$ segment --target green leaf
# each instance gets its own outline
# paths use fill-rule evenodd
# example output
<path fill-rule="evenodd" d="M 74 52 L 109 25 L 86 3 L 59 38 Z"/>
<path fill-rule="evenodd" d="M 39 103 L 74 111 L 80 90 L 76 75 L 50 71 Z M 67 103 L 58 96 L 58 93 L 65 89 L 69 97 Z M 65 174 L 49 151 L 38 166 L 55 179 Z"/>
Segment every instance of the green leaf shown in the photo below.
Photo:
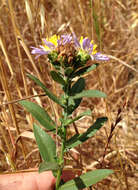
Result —
<path fill-rule="evenodd" d="M 66 84 L 64 80 L 59 73 L 55 71 L 51 71 L 50 73 L 52 77 L 53 80 L 62 85 L 65 86 L 65 84 Z"/>
<path fill-rule="evenodd" d="M 91 110 L 90 109 L 82 113 L 78 116 L 73 119 L 71 119 L 65 120 L 67 121 L 63 124 L 66 126 L 78 120 L 84 116 L 91 116 Z"/>
<path fill-rule="evenodd" d="M 98 169 L 100 170 L 91 171 L 84 174 L 72 180 L 71 180 L 60 186 L 58 190 L 74 190 L 83 189 L 92 185 L 93 185 L 107 177 L 109 175 L 113 173 L 113 170 L 103 169 Z"/>
<path fill-rule="evenodd" d="M 74 73 L 73 73 L 71 77 L 74 78 L 77 76 L 79 76 L 87 73 L 95 69 L 98 65 L 99 64 L 93 64 L 92 66 L 88 66 L 80 69 Z"/>
<path fill-rule="evenodd" d="M 70 76 L 73 71 L 73 68 L 71 67 L 67 67 L 65 70 L 65 74 L 66 76 Z"/>
<path fill-rule="evenodd" d="M 68 106 L 68 114 L 70 114 L 80 105 L 82 98 L 76 99 L 72 99 L 74 98 L 69 97 Z"/>
<path fill-rule="evenodd" d="M 83 92 L 82 91 L 85 87 L 85 79 L 83 78 L 79 78 L 72 87 L 71 90 L 71 94 L 74 95 L 77 93 Z"/>
<path fill-rule="evenodd" d="M 105 98 L 106 96 L 106 94 L 98 90 L 84 90 L 86 91 L 82 91 L 82 92 L 77 94 L 74 96 L 71 97 L 74 99 L 76 99 L 84 97 L 101 97 Z"/>
<path fill-rule="evenodd" d="M 23 100 L 24 101 L 20 101 L 19 103 L 26 108 L 27 111 L 31 113 L 34 118 L 38 121 L 39 121 L 39 123 L 47 129 L 50 130 L 54 130 L 56 129 L 56 125 L 52 119 L 50 117 L 46 111 L 41 107 L 39 105 L 29 101 Z"/>
<path fill-rule="evenodd" d="M 56 162 L 56 145 L 52 138 L 42 129 L 38 126 L 39 125 L 34 124 L 34 133 L 38 147 L 43 160 L 47 162 Z"/>
<path fill-rule="evenodd" d="M 59 169 L 58 163 L 54 162 L 42 162 L 39 166 L 39 173 L 46 171 L 50 171 L 49 170 L 55 171 Z"/>
<path fill-rule="evenodd" d="M 72 98 L 74 94 L 75 95 L 77 93 L 78 93 L 82 92 L 85 87 L 85 82 L 84 78 L 79 78 L 74 84 L 71 89 L 70 92 L 71 95 L 73 95 L 69 97 L 69 107 L 68 111 L 69 109 L 69 114 L 70 114 L 80 105 L 82 98 L 74 99 Z"/>
<path fill-rule="evenodd" d="M 34 76 L 30 74 L 27 74 L 28 77 L 34 81 L 35 81 L 35 83 L 41 87 L 44 91 L 45 93 L 46 91 L 46 95 L 52 100 L 63 107 L 65 106 L 63 105 L 62 104 L 58 98 L 57 96 L 56 96 L 46 88 L 44 84 L 37 78 Z"/>
<path fill-rule="evenodd" d="M 71 148 L 78 146 L 80 144 L 81 144 L 87 140 L 91 137 L 95 135 L 95 134 L 103 125 L 107 120 L 107 117 L 101 117 L 103 118 L 98 118 L 94 124 L 88 128 L 86 132 L 82 134 L 76 134 L 72 137 L 66 142 L 66 151 Z"/>

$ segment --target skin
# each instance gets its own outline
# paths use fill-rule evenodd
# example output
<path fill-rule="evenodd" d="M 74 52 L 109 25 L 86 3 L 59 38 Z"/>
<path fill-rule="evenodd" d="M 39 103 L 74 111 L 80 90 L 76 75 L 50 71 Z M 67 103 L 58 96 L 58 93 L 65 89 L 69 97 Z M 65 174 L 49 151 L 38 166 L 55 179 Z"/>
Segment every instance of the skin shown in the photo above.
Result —
<path fill-rule="evenodd" d="M 47 171 L 39 174 L 38 172 L 30 172 L 26 173 L 10 174 L 0 175 L 0 190 L 54 190 L 55 183 L 55 179 L 51 171 Z"/>
<path fill-rule="evenodd" d="M 8 174 L 0 175 L 0 190 L 54 190 L 55 185 L 56 181 L 56 180 L 51 171 L 48 171 L 40 173 L 40 175 L 37 171 L 35 172 L 28 172 L 24 173 Z M 75 178 L 76 174 L 79 175 L 81 175 L 81 171 L 77 171 L 75 172 L 71 170 L 64 170 L 63 172 L 62 179 L 66 182 L 70 180 Z"/>

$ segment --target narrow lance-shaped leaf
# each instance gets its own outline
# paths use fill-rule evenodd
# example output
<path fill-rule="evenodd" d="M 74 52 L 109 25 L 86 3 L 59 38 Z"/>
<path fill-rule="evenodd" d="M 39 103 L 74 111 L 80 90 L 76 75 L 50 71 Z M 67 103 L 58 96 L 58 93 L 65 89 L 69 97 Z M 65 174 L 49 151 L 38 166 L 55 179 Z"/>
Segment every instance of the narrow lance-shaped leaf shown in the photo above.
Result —
<path fill-rule="evenodd" d="M 93 65 L 85 67 L 80 69 L 74 73 L 73 73 L 71 77 L 74 78 L 74 77 L 82 75 L 87 73 L 95 69 L 98 65 L 99 64 L 93 64 Z"/>
<path fill-rule="evenodd" d="M 31 113 L 34 118 L 38 121 L 39 121 L 39 123 L 47 129 L 50 130 L 54 130 L 56 129 L 56 125 L 52 119 L 50 117 L 46 111 L 41 107 L 39 105 L 29 101 L 23 100 L 24 101 L 20 101 L 19 103 L 26 108 L 27 111 Z"/>
<path fill-rule="evenodd" d="M 42 129 L 38 126 L 39 125 L 34 124 L 34 133 L 38 147 L 43 160 L 47 162 L 56 162 L 56 145 L 54 141 L 53 140 L 50 135 L 49 135 Z"/>
<path fill-rule="evenodd" d="M 64 124 L 65 126 L 70 124 L 80 119 L 85 116 L 91 116 L 91 110 L 88 110 L 82 113 L 78 116 L 73 119 L 69 118 L 71 119 L 66 120 L 66 122 Z"/>
<path fill-rule="evenodd" d="M 79 78 L 74 84 L 71 89 L 71 95 L 74 95 L 83 91 L 85 87 L 85 79 L 83 78 Z"/>
<path fill-rule="evenodd" d="M 93 185 L 105 178 L 109 175 L 113 173 L 113 170 L 103 169 L 98 169 L 100 170 L 91 171 L 84 174 L 72 180 L 71 180 L 60 186 L 58 190 L 76 190 L 83 189 L 85 188 Z"/>
<path fill-rule="evenodd" d="M 40 86 L 46 93 L 47 96 L 52 100 L 63 107 L 65 106 L 63 105 L 62 104 L 58 98 L 57 96 L 56 96 L 46 88 L 44 84 L 37 78 L 34 76 L 30 74 L 27 74 L 27 76 L 31 79 L 36 82 L 36 84 Z"/>
<path fill-rule="evenodd" d="M 74 84 L 71 89 L 70 94 L 72 95 L 69 99 L 69 114 L 70 114 L 80 105 L 82 98 L 75 99 L 71 98 L 74 97 L 72 96 L 83 91 L 85 87 L 85 82 L 84 78 L 79 78 Z"/>
<path fill-rule="evenodd" d="M 39 173 L 46 171 L 53 170 L 51 171 L 55 171 L 59 169 L 58 163 L 54 162 L 42 162 L 39 167 Z"/>
<path fill-rule="evenodd" d="M 60 84 L 64 86 L 66 84 L 64 80 L 60 75 L 59 73 L 55 71 L 51 71 L 50 73 L 52 77 L 53 80 Z"/>
<path fill-rule="evenodd" d="M 106 96 L 106 94 L 98 90 L 84 90 L 86 91 L 82 91 L 81 93 L 76 94 L 76 95 L 71 97 L 71 98 L 76 99 L 84 97 L 101 97 L 105 98 Z"/>
<path fill-rule="evenodd" d="M 95 134 L 103 125 L 107 120 L 107 118 L 105 117 L 101 117 L 103 118 L 98 118 L 94 124 L 88 128 L 88 129 L 85 133 L 81 134 L 77 134 L 70 138 L 66 143 L 66 151 L 71 148 L 78 146 L 80 144 L 81 144 L 87 140 L 91 137 L 95 135 Z"/>

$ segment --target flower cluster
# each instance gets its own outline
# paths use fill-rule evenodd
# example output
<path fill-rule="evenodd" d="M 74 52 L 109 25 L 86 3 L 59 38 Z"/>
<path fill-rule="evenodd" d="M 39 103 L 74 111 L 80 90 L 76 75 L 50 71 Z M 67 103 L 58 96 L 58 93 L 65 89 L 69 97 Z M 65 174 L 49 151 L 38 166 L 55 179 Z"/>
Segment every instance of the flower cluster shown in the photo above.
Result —
<path fill-rule="evenodd" d="M 74 33 L 71 35 L 72 34 L 62 35 L 60 36 L 54 35 L 50 38 L 43 39 L 43 45 L 40 45 L 39 48 L 34 47 L 30 47 L 32 48 L 32 54 L 36 54 L 36 58 L 37 58 L 42 55 L 48 55 L 54 53 L 52 52 L 57 52 L 57 54 L 63 55 L 63 52 L 66 53 L 64 49 L 69 49 L 70 46 L 71 48 L 73 43 L 73 47 L 72 49 L 76 51 L 76 55 L 82 57 L 80 56 L 84 57 L 89 56 L 89 59 L 97 61 L 108 61 L 109 59 L 106 55 L 102 54 L 96 50 L 97 46 L 90 39 L 85 37 L 86 38 L 81 37 L 79 41 Z M 62 49 L 62 52 L 58 51 Z M 73 54 L 74 56 L 74 51 Z M 70 53 L 71 55 L 71 52 Z"/>
<path fill-rule="evenodd" d="M 92 41 L 88 38 L 83 38 L 83 37 L 82 35 L 79 42 L 75 34 L 73 34 L 73 37 L 75 45 L 78 50 L 78 51 L 82 51 L 89 54 L 91 58 L 91 60 L 102 61 L 108 61 L 109 59 L 106 55 L 102 54 L 99 52 L 97 52 L 96 47 L 97 49 L 97 45 L 92 42 L 94 41 Z"/>

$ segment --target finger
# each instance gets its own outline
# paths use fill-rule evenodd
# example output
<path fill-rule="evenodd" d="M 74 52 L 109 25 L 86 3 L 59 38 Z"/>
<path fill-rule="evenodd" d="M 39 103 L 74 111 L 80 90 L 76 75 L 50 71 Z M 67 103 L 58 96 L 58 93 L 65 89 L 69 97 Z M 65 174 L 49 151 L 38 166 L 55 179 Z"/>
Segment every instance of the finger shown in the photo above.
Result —
<path fill-rule="evenodd" d="M 0 190 L 18 190 L 18 189 L 21 190 L 53 190 L 54 184 L 55 184 L 55 180 L 54 176 L 53 176 L 51 171 L 47 171 L 49 172 L 44 172 L 40 174 L 36 172 L 14 174 L 0 175 Z"/>

